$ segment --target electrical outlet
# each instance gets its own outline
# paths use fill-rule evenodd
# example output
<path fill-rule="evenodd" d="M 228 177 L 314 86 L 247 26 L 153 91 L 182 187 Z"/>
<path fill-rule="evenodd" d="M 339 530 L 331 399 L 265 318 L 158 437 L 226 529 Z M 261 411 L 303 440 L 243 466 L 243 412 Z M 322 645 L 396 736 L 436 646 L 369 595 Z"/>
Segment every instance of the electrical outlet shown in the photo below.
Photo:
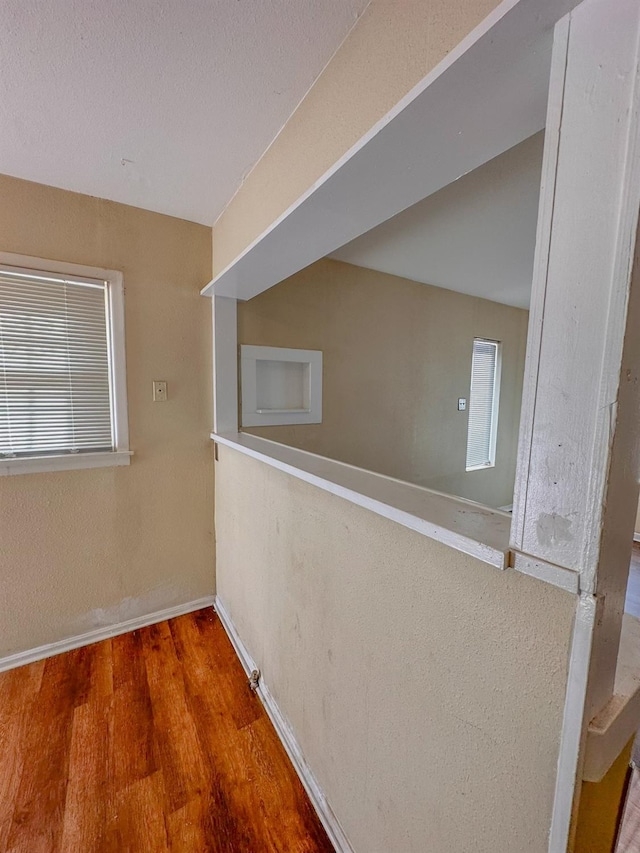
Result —
<path fill-rule="evenodd" d="M 153 380 L 153 401 L 158 402 L 163 402 L 168 399 L 167 392 L 167 381 L 157 381 Z"/>
<path fill-rule="evenodd" d="M 465 411 L 466 409 L 467 402 L 466 398 L 458 398 L 458 411 Z"/>

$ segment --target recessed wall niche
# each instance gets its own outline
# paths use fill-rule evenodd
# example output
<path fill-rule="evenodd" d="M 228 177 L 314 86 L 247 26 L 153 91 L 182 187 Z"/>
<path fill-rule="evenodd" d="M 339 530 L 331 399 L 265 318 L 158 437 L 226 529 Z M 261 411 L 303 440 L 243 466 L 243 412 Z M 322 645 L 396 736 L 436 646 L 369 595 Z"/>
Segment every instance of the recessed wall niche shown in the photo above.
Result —
<path fill-rule="evenodd" d="M 243 345 L 241 351 L 242 426 L 257 426 L 322 423 L 322 351 Z"/>

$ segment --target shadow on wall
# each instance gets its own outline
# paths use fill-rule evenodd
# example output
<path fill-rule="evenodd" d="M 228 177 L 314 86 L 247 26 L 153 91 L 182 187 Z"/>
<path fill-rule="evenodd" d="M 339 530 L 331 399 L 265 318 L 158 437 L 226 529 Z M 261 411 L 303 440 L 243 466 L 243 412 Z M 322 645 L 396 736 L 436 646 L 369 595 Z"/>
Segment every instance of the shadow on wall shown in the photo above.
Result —
<path fill-rule="evenodd" d="M 239 343 L 318 350 L 323 352 L 323 423 L 249 428 L 245 431 L 426 487 L 474 500 L 498 508 L 512 503 L 528 318 L 528 311 L 329 259 L 323 259 L 248 302 L 239 304 Z M 469 410 L 458 411 L 458 398 L 469 400 L 474 337 L 500 341 L 502 362 L 495 465 L 481 470 L 466 471 Z"/>

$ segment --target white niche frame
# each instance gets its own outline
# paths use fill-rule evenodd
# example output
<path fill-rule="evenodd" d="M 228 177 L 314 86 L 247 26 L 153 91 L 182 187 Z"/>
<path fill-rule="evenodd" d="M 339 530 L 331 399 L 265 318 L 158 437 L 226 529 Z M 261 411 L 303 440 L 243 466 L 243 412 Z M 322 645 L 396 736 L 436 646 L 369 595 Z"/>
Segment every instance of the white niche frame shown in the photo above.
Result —
<path fill-rule="evenodd" d="M 245 427 L 322 423 L 322 351 L 264 346 L 242 345 L 240 349 L 241 381 L 241 424 Z M 272 365 L 268 373 L 262 373 L 261 368 Z M 294 371 L 285 370 L 290 364 Z M 289 399 L 282 400 L 283 392 Z M 273 401 L 268 401 L 271 394 Z"/>

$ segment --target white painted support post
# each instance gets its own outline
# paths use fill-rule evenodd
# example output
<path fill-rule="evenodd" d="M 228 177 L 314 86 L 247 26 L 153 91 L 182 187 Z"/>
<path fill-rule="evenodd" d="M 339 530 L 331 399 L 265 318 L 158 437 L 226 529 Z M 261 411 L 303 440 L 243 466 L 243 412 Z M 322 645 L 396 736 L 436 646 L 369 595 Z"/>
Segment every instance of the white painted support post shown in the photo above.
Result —
<path fill-rule="evenodd" d="M 213 432 L 218 433 L 236 433 L 238 429 L 238 380 L 237 319 L 237 301 L 233 298 L 213 296 L 212 300 L 213 366 Z"/>
<path fill-rule="evenodd" d="M 626 577 L 638 494 L 636 442 L 640 362 L 624 350 L 627 325 L 637 323 L 634 301 L 630 303 L 632 268 L 640 198 L 640 172 L 638 159 L 639 93 L 637 84 L 640 7 L 636 0 L 586 0 L 557 26 L 549 106 L 549 126 L 543 166 L 543 180 L 526 373 L 526 381 L 512 535 L 512 548 L 537 559 L 579 571 L 581 591 L 594 594 L 604 592 L 605 576 Z M 607 700 L 613 685 L 617 644 L 615 640 L 609 650 L 608 676 L 594 696 L 594 711 Z M 611 636 L 619 635 L 621 610 L 618 593 L 613 611 L 602 618 L 611 620 Z"/>
<path fill-rule="evenodd" d="M 635 0 L 586 0 L 556 25 L 550 87 L 521 428 L 511 544 L 518 558 L 579 571 L 581 591 L 574 628 L 549 851 L 566 852 L 579 797 L 582 754 L 587 723 L 612 695 L 638 493 L 638 440 L 640 433 L 640 283 L 634 283 L 634 259 L 640 201 L 640 105 L 639 74 L 640 4 Z"/>

